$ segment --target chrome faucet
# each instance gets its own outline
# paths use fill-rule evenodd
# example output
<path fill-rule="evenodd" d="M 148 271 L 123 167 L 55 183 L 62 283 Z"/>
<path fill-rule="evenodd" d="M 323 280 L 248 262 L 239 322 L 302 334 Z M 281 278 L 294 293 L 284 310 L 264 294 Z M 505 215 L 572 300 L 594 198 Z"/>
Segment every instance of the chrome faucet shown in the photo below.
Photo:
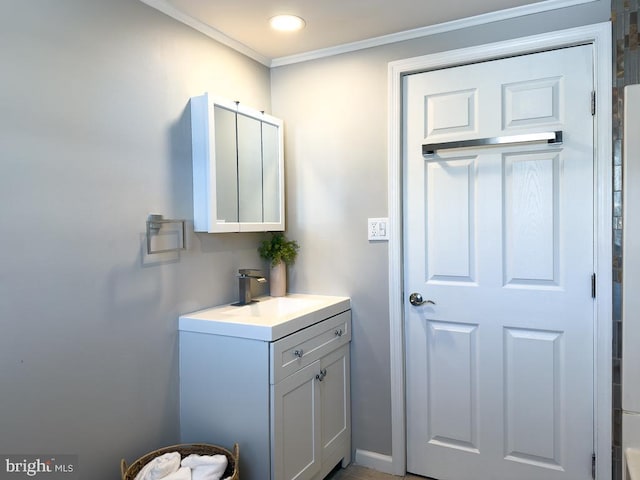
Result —
<path fill-rule="evenodd" d="M 267 279 L 260 275 L 260 271 L 256 269 L 240 269 L 238 277 L 239 279 L 239 302 L 232 304 L 235 306 L 241 306 L 253 303 L 251 291 L 251 279 L 255 279 L 259 283 L 267 283 Z"/>

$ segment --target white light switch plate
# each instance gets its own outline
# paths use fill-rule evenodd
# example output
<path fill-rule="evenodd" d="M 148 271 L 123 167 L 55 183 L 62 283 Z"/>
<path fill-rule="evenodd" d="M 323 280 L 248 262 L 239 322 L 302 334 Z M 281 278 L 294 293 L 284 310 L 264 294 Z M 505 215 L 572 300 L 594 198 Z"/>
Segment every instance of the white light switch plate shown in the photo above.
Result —
<path fill-rule="evenodd" d="M 388 218 L 368 218 L 368 240 L 375 241 L 389 241 L 389 225 Z"/>

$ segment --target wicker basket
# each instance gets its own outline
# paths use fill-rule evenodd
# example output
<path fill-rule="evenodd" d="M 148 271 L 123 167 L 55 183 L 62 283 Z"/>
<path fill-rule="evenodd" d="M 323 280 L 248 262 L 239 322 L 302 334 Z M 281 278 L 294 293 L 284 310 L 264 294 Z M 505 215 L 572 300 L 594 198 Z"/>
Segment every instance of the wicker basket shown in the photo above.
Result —
<path fill-rule="evenodd" d="M 122 480 L 134 480 L 136 476 L 146 464 L 155 458 L 167 453 L 174 452 L 178 452 L 184 458 L 192 454 L 205 455 L 214 455 L 219 454 L 227 456 L 228 464 L 222 479 L 239 480 L 239 449 L 238 444 L 234 444 L 233 453 L 226 449 L 217 446 L 206 444 L 181 444 L 167 447 L 153 451 L 141 457 L 127 467 L 125 460 L 121 459 L 121 476 Z"/>

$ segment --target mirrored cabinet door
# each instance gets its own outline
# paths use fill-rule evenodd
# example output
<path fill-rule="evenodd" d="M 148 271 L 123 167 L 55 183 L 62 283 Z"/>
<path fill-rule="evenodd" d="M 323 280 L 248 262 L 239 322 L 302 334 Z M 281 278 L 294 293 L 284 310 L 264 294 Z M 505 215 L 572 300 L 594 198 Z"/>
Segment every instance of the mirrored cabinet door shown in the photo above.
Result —
<path fill-rule="evenodd" d="M 262 153 L 261 130 L 261 122 L 253 117 L 238 113 L 237 118 L 238 182 L 238 206 L 240 222 L 259 223 L 263 222 Z"/>
<path fill-rule="evenodd" d="M 215 168 L 216 178 L 215 187 L 217 211 L 214 219 L 218 222 L 239 222 L 238 205 L 238 178 L 237 159 L 238 151 L 235 141 L 225 141 L 221 139 L 236 137 L 236 116 L 235 112 L 216 105 L 214 109 L 214 116 L 215 134 L 220 141 L 214 141 L 214 148 L 216 163 Z"/>
<path fill-rule="evenodd" d="M 199 232 L 284 231 L 284 179 L 282 122 L 278 119 L 239 104 L 204 94 L 191 99 L 192 143 L 194 199 L 194 229 Z"/>
<path fill-rule="evenodd" d="M 280 164 L 281 140 L 280 129 L 275 125 L 264 122 L 262 122 L 262 170 L 263 196 L 263 218 L 265 222 L 272 223 L 280 223 L 283 214 L 282 207 L 282 199 L 283 191 L 280 186 L 282 182 Z"/>

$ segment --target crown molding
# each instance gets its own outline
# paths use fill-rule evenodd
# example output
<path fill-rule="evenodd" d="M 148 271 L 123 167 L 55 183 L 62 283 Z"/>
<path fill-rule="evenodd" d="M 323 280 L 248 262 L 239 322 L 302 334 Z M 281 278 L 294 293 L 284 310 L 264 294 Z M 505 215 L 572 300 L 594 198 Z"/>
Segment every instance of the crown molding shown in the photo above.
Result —
<path fill-rule="evenodd" d="M 601 0 L 545 0 L 524 6 L 511 8 L 429 26 L 423 27 L 326 48 L 271 59 L 259 53 L 242 43 L 228 36 L 216 29 L 194 18 L 173 6 L 166 0 L 140 0 L 140 1 L 185 24 L 209 37 L 266 66 L 273 68 L 342 54 L 379 46 L 415 39 L 504 20 L 582 4 L 595 2 Z"/>
<path fill-rule="evenodd" d="M 429 36 L 470 27 L 482 25 L 504 20 L 587 3 L 591 3 L 600 0 L 546 0 L 532 4 L 498 11 L 414 29 L 341 45 L 273 59 L 269 67 L 276 67 L 328 57 L 365 49 Z"/>
<path fill-rule="evenodd" d="M 242 43 L 228 36 L 216 29 L 194 18 L 175 7 L 165 0 L 139 0 L 153 8 L 198 31 L 224 45 L 270 68 L 271 64 L 271 59 L 259 53 Z"/>

